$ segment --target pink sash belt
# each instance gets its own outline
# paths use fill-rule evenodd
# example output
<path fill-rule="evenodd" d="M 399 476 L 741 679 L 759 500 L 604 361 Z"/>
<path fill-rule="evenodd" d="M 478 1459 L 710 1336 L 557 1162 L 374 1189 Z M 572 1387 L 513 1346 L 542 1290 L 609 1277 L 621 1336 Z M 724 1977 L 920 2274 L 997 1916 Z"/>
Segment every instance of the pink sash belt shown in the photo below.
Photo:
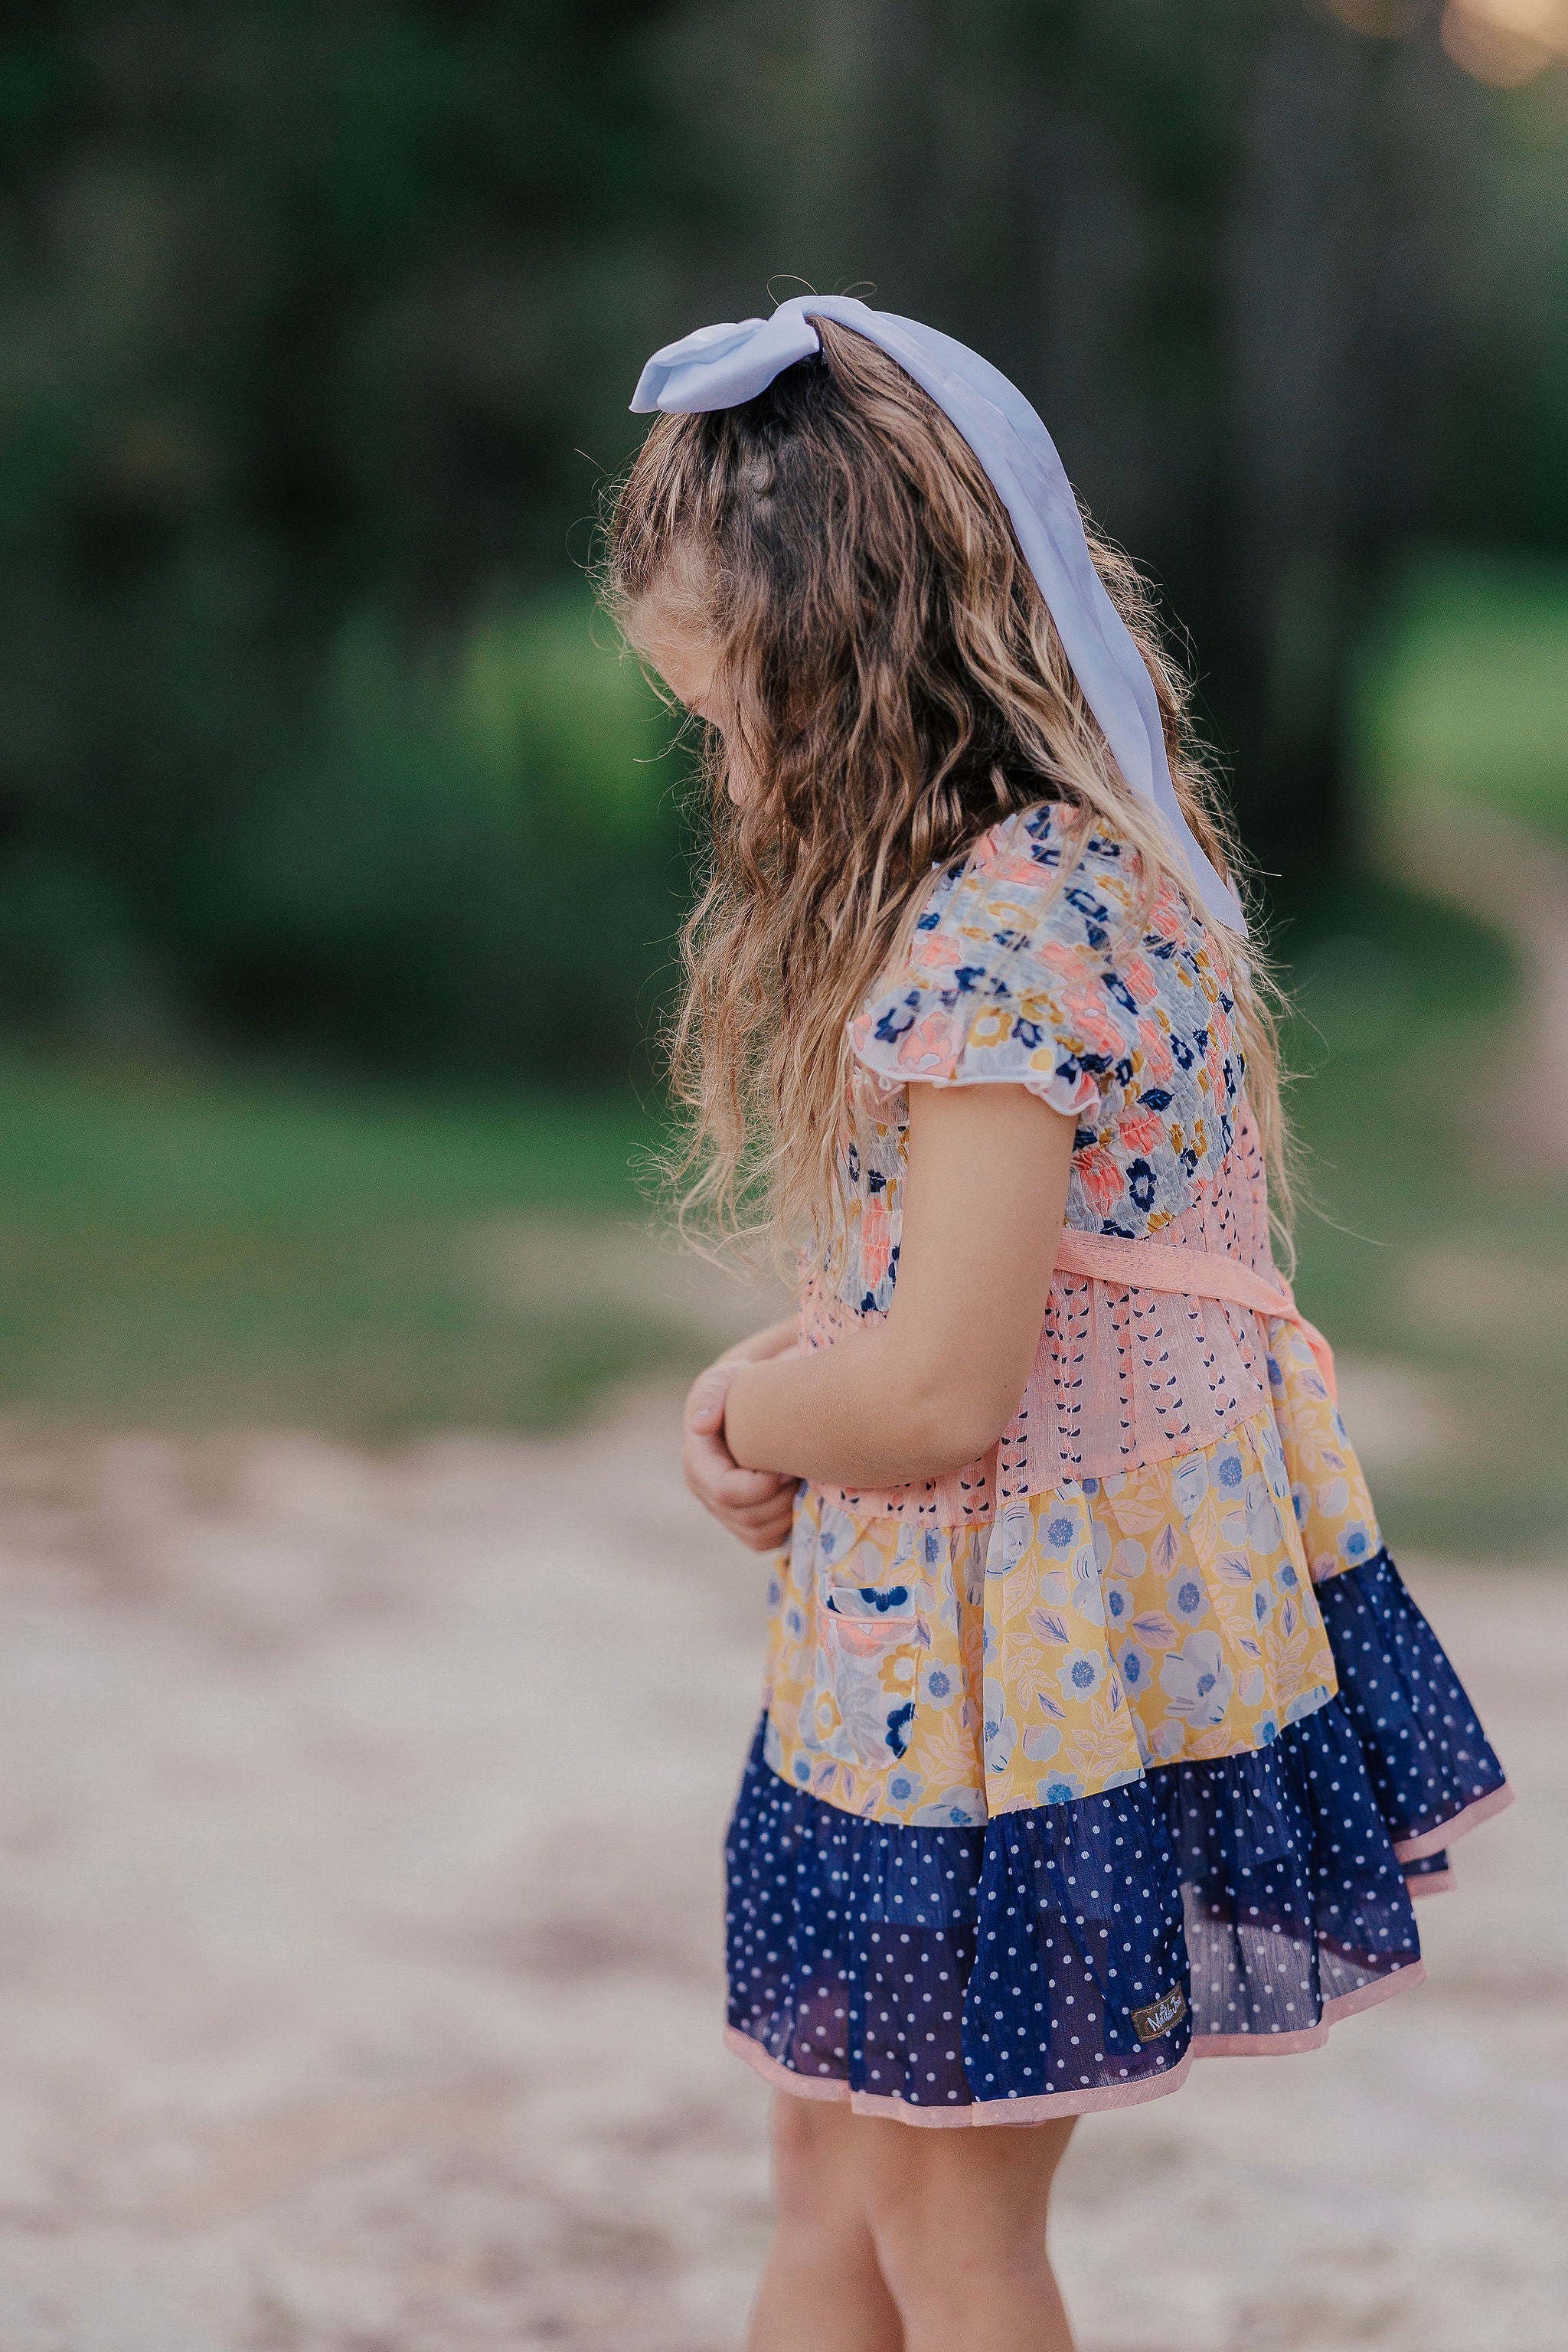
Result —
<path fill-rule="evenodd" d="M 1337 1397 L 1333 1357 L 1326 1338 L 1300 1313 L 1289 1286 L 1272 1269 L 1268 1276 L 1254 1272 L 1226 1255 L 1185 1245 L 1100 1234 L 1068 1227 L 1062 1231 L 1054 1265 L 1057 1273 L 1078 1275 L 1131 1288 L 1221 1300 L 1298 1325 L 1310 1349 L 1331 1400 Z"/>

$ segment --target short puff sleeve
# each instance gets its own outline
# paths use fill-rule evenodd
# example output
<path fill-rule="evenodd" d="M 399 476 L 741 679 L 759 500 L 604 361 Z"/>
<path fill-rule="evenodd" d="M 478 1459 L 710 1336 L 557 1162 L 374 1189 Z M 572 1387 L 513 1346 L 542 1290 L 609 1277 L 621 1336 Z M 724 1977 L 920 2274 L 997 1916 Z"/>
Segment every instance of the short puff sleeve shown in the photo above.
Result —
<path fill-rule="evenodd" d="M 898 971 L 885 974 L 847 1026 L 852 1052 L 877 1090 L 890 1093 L 912 1082 L 1020 1084 L 1061 1113 L 1082 1119 L 1126 1071 L 1136 1032 L 1135 1010 L 1114 968 L 1114 941 L 1124 940 L 1137 901 L 1136 854 L 1122 843 L 1096 836 L 1080 845 L 1069 872 L 1062 873 L 1064 820 L 1059 804 L 1047 804 L 992 827 L 970 855 L 939 875 Z"/>

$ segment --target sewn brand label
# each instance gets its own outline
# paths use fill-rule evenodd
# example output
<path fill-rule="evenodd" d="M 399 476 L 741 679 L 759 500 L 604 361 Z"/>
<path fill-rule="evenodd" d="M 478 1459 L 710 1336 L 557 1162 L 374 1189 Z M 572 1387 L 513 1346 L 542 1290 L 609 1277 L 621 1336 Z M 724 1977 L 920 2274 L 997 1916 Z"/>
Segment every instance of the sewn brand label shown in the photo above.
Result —
<path fill-rule="evenodd" d="M 1131 2011 L 1131 2022 L 1140 2042 L 1147 2043 L 1165 2034 L 1182 2021 L 1186 2013 L 1187 2004 L 1183 1989 L 1178 1983 L 1152 2002 Z"/>

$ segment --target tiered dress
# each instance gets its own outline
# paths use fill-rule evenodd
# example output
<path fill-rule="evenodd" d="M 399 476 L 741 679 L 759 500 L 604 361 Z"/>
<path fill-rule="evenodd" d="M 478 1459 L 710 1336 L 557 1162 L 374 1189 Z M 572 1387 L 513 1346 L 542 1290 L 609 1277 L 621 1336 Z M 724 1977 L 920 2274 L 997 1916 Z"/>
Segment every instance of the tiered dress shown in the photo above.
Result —
<path fill-rule="evenodd" d="M 884 1494 L 800 1487 L 790 1546 L 772 1578 L 767 1696 L 728 1837 L 730 2042 L 778 2086 L 924 2126 L 1024 2123 L 1143 2100 L 1177 2088 L 1194 2054 L 1300 2050 L 1423 1973 L 1411 1896 L 1447 1884 L 1447 1846 L 1510 1796 L 1468 1700 L 1390 1558 L 1321 1366 L 1300 1324 L 1210 1297 L 1057 1272 L 1027 1393 L 994 1449 L 959 1473 Z M 1172 889 L 1142 913 L 1137 853 L 1113 837 L 1074 835 L 1065 810 L 1048 803 L 999 824 L 935 881 L 906 959 L 852 1022 L 853 1070 L 840 1160 L 851 1224 L 840 1276 L 803 1298 L 802 1337 L 815 1347 L 887 1312 L 897 1275 L 910 1084 L 1019 1083 L 1078 1122 L 1066 1216 L 1068 1232 L 1210 1254 L 1285 1289 L 1270 1263 L 1265 1180 L 1220 947 Z"/>

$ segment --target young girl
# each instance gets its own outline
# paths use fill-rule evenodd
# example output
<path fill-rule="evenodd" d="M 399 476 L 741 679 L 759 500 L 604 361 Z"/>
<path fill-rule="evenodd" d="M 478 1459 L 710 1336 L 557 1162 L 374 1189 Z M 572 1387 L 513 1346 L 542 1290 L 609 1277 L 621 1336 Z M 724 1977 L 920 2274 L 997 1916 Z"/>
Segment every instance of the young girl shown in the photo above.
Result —
<path fill-rule="evenodd" d="M 714 795 L 712 869 L 685 939 L 690 982 L 675 1044 L 677 1086 L 693 1112 L 689 1207 L 732 1223 L 755 1211 L 801 1255 L 800 1317 L 733 1349 L 694 1385 L 684 1448 L 691 1490 L 773 1568 L 767 1699 L 729 1833 L 729 2040 L 775 2088 L 778 2220 L 750 2338 L 753 2352 L 1060 2352 L 1071 2340 L 1045 2251 L 1050 2181 L 1078 2116 L 1175 2091 L 1195 2054 L 1296 2052 L 1422 1975 L 1410 1895 L 1447 1884 L 1446 1845 L 1509 1800 L 1501 1770 L 1447 1660 L 1397 1576 L 1333 1402 L 1331 1360 L 1272 1259 L 1266 1168 L 1283 1200 L 1278 1063 L 1221 831 L 1136 574 L 1085 530 L 1045 427 L 1006 379 L 950 339 L 843 298 L 800 299 L 762 321 L 703 330 L 648 362 L 634 406 L 661 411 L 617 499 L 608 580 L 625 632 L 709 732 Z"/>

